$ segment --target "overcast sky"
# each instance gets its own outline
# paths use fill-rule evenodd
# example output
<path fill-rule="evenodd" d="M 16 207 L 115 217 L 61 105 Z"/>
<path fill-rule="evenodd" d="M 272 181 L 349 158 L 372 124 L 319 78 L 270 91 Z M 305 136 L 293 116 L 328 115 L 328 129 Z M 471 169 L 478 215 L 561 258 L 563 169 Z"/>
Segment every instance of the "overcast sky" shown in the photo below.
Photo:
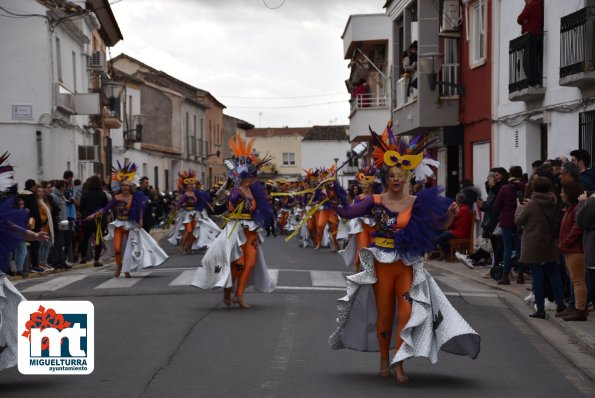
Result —
<path fill-rule="evenodd" d="M 258 127 L 278 127 L 283 126 L 304 127 L 313 125 L 348 124 L 349 98 L 344 82 L 349 76 L 348 62 L 343 59 L 343 43 L 341 37 L 350 14 L 383 13 L 384 0 L 114 0 L 111 6 L 124 38 L 111 51 L 112 57 L 125 53 L 153 67 L 197 87 L 208 91 L 227 107 L 225 113 L 251 123 Z"/>

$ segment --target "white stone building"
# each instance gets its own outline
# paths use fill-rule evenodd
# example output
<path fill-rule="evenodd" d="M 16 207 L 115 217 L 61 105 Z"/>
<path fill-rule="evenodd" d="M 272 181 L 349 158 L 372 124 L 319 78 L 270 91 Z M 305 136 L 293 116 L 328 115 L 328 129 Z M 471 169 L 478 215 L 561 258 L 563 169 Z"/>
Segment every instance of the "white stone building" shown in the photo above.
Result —
<path fill-rule="evenodd" d="M 524 68 L 523 52 L 526 48 L 521 33 L 521 29 L 516 20 L 525 3 L 514 0 L 493 1 L 495 64 L 493 81 L 495 97 L 494 106 L 494 142 L 495 148 L 493 164 L 507 168 L 512 165 L 521 165 L 526 172 L 534 160 L 554 158 L 561 155 L 569 157 L 569 152 L 580 147 L 588 150 L 594 156 L 595 112 L 595 73 L 593 69 L 595 50 L 593 31 L 595 24 L 595 2 L 588 0 L 545 0 L 544 8 L 543 56 L 528 61 L 543 65 L 542 75 L 542 86 L 529 86 Z"/>
<path fill-rule="evenodd" d="M 22 185 L 26 179 L 32 178 L 36 180 L 61 178 L 64 170 L 72 170 L 77 178 L 84 179 L 99 171 L 100 165 L 99 147 L 102 135 L 103 122 L 93 123 L 88 115 L 99 115 L 101 106 L 100 95 L 90 81 L 91 72 L 89 68 L 94 53 L 105 54 L 105 45 L 112 46 L 122 37 L 107 0 L 88 1 L 85 8 L 71 2 L 48 0 L 5 0 L 0 3 L 3 8 L 4 15 L 34 15 L 16 18 L 0 17 L 0 51 L 2 58 L 0 65 L 0 80 L 2 84 L 0 95 L 0 134 L 2 138 L 1 151 L 8 151 L 12 154 L 10 162 L 16 166 L 15 178 Z M 102 66 L 100 56 L 97 65 Z"/>
<path fill-rule="evenodd" d="M 302 169 L 314 169 L 322 167 L 328 168 L 334 165 L 340 166 L 344 162 L 348 160 L 348 157 L 351 152 L 351 144 L 349 140 L 349 126 L 313 126 L 305 136 L 301 142 L 301 165 Z M 357 165 L 352 162 L 348 162 L 338 173 L 338 180 L 343 187 L 347 188 L 349 180 L 353 180 L 357 171 Z"/>

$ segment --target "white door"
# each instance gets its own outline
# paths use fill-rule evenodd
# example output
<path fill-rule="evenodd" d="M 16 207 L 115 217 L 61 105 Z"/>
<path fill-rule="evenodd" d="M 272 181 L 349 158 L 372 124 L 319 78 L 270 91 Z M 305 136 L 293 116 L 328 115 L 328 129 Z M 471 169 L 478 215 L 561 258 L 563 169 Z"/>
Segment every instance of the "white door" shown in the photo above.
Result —
<path fill-rule="evenodd" d="M 447 179 L 447 152 L 445 147 L 437 149 L 437 160 L 440 164 L 437 170 L 437 184 L 443 187 L 446 187 Z"/>
<path fill-rule="evenodd" d="M 472 155 L 473 163 L 473 184 L 481 190 L 483 200 L 488 196 L 485 190 L 485 184 L 490 168 L 490 142 L 484 142 L 482 143 L 474 143 Z"/>

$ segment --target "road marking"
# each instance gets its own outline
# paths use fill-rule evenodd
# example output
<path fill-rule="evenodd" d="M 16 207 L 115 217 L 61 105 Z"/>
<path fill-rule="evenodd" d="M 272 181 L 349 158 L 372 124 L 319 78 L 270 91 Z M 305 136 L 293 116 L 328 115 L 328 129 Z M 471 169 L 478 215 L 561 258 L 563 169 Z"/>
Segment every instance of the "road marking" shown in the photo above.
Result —
<path fill-rule="evenodd" d="M 45 282 L 40 283 L 22 290 L 22 292 L 40 292 L 55 291 L 66 286 L 83 279 L 87 276 L 85 275 L 69 275 L 67 276 L 63 276 L 52 278 Z"/>
<path fill-rule="evenodd" d="M 264 396 L 277 396 L 275 392 L 279 393 L 282 389 L 281 382 L 286 375 L 293 351 L 296 332 L 298 324 L 298 308 L 299 300 L 297 296 L 291 295 L 286 298 L 286 309 L 281 327 L 281 331 L 269 366 L 264 375 L 263 380 L 260 385 L 260 388 L 265 394 L 257 394 Z"/>
<path fill-rule="evenodd" d="M 492 297 L 496 298 L 501 296 L 500 295 L 495 293 L 491 293 L 471 292 L 444 292 L 445 296 L 467 297 Z"/>
<path fill-rule="evenodd" d="M 169 286 L 173 286 L 190 285 L 196 272 L 195 270 L 188 270 L 184 271 L 176 278 L 170 283 L 169 282 Z"/>
<path fill-rule="evenodd" d="M 310 274 L 312 282 L 312 286 L 319 287 L 323 286 L 328 287 L 341 287 L 345 288 L 346 284 L 345 277 L 343 273 L 339 271 L 310 271 Z"/>
<path fill-rule="evenodd" d="M 345 288 L 331 287 L 325 287 L 305 286 L 276 286 L 275 290 L 302 290 L 307 291 L 305 290 L 316 291 L 326 291 L 345 292 L 346 290 Z"/>
<path fill-rule="evenodd" d="M 94 289 L 101 289 L 124 288 L 128 288 L 133 286 L 139 282 L 145 277 L 151 273 L 150 271 L 141 271 L 139 272 L 134 272 L 132 278 L 125 278 L 123 274 L 118 278 L 113 278 L 99 285 Z"/>
<path fill-rule="evenodd" d="M 273 284 L 275 287 L 278 281 L 279 269 L 268 269 L 268 273 L 270 278 L 273 283 Z"/>

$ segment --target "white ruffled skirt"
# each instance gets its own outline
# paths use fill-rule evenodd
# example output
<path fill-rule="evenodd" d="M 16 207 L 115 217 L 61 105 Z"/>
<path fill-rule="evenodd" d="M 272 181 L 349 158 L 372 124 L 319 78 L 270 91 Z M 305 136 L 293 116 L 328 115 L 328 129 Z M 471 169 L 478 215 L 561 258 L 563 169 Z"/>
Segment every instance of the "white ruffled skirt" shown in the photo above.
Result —
<path fill-rule="evenodd" d="M 192 250 L 197 250 L 211 245 L 221 231 L 221 230 L 214 221 L 209 218 L 206 211 L 195 211 L 180 210 L 175 221 L 174 227 L 168 238 L 169 243 L 173 245 L 178 245 L 180 242 L 186 229 L 186 224 L 190 223 L 194 220 L 197 221 L 192 233 L 195 238 L 192 245 Z"/>
<path fill-rule="evenodd" d="M 9 280 L 6 275 L 0 272 L 0 370 L 15 366 L 17 365 L 18 357 L 17 358 L 18 336 L 18 304 L 25 299 Z"/>
<path fill-rule="evenodd" d="M 258 237 L 259 241 L 257 257 L 255 266 L 252 272 L 248 286 L 253 286 L 257 291 L 264 292 L 272 292 L 275 287 L 274 281 L 270 278 L 261 246 L 264 239 L 262 235 L 263 231 L 258 226 L 255 222 L 248 220 L 241 220 L 236 223 L 232 219 L 225 227 L 215 240 L 210 246 L 196 271 L 195 275 L 191 284 L 202 289 L 225 288 L 232 288 L 231 263 L 239 258 L 243 255 L 241 247 L 247 240 L 243 230 L 246 228 L 251 231 L 258 230 Z"/>
<path fill-rule="evenodd" d="M 114 256 L 114 248 L 113 241 L 115 228 L 119 227 L 129 231 L 127 239 L 122 248 L 123 252 L 122 257 L 122 272 L 127 272 L 139 270 L 150 267 L 158 266 L 167 260 L 168 256 L 148 232 L 140 228 L 136 222 L 128 220 L 116 220 L 108 225 L 108 234 L 104 239 L 108 254 Z"/>
<path fill-rule="evenodd" d="M 404 263 L 413 268 L 413 281 L 409 294 L 412 300 L 412 312 L 409 320 L 401 332 L 402 344 L 391 361 L 391 367 L 396 365 L 396 363 L 412 357 L 427 357 L 432 364 L 437 362 L 439 350 L 459 355 L 468 355 L 474 360 L 480 352 L 480 337 L 462 317 L 450 303 L 433 278 L 424 268 L 422 258 L 407 259 L 401 258 Z M 328 340 L 333 349 L 347 348 L 362 351 L 379 351 L 376 333 L 376 307 L 373 286 L 377 281 L 375 271 L 374 262 L 391 263 L 400 259 L 396 253 L 388 253 L 376 248 L 363 248 L 360 253 L 361 272 L 347 277 L 347 295 L 337 301 L 338 311 L 337 328 Z M 395 315 L 394 330 L 396 330 L 398 307 Z M 394 333 L 390 346 L 394 349 Z"/>

